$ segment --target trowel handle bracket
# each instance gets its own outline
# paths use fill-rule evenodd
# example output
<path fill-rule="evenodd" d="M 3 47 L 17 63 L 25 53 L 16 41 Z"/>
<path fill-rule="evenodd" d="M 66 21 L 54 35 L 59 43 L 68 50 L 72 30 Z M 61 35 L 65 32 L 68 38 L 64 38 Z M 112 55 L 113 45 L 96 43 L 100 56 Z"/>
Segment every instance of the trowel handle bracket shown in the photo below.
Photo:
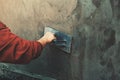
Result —
<path fill-rule="evenodd" d="M 53 40 L 51 44 L 57 46 L 62 47 L 66 47 L 67 41 L 65 40 Z"/>

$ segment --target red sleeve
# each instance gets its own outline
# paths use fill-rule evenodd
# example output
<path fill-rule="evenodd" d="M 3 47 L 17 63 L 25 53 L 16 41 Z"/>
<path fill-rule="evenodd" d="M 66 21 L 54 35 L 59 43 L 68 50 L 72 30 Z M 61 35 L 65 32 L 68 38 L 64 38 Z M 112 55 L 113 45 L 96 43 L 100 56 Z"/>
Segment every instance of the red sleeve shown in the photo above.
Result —
<path fill-rule="evenodd" d="M 5 25 L 0 22 L 0 61 L 3 62 L 18 64 L 23 64 L 28 63 L 33 59 L 39 56 L 42 50 L 42 46 L 39 42 L 35 41 L 23 40 L 25 39 L 20 38 L 14 34 L 10 32 L 9 28 L 5 26 Z"/>

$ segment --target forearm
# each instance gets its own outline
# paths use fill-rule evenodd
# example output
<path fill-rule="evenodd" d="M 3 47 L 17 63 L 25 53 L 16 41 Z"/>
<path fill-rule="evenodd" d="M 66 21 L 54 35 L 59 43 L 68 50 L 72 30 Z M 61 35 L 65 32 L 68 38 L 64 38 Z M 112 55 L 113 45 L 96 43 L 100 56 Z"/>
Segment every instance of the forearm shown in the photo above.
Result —
<path fill-rule="evenodd" d="M 15 63 L 21 64 L 30 62 L 31 60 L 39 56 L 42 50 L 42 46 L 39 42 L 35 41 L 33 41 L 25 40 L 21 38 L 10 32 L 10 30 L 6 27 L 4 26 L 6 25 L 0 25 L 0 61 L 4 62 Z"/>

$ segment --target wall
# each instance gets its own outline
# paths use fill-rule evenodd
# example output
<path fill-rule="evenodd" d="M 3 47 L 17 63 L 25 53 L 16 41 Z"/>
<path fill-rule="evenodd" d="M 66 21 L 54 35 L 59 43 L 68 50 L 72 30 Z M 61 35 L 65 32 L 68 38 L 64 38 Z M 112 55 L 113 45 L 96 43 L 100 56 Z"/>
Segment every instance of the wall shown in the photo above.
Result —
<path fill-rule="evenodd" d="M 71 54 L 67 54 L 57 49 L 46 46 L 42 53 L 42 54 L 38 59 L 34 60 L 29 64 L 25 65 L 9 65 L 17 68 L 23 70 L 51 77 L 53 77 L 59 80 L 119 80 L 120 78 L 120 54 L 119 56 L 120 50 L 119 51 L 120 45 L 120 11 L 120 1 L 118 0 L 62 0 L 64 1 L 58 0 L 6 0 L 0 0 L 0 20 L 7 24 L 13 32 L 23 38 L 30 40 L 35 40 L 40 38 L 43 34 L 43 30 L 45 26 L 50 26 L 56 29 L 71 35 L 73 38 L 72 46 L 72 50 Z"/>

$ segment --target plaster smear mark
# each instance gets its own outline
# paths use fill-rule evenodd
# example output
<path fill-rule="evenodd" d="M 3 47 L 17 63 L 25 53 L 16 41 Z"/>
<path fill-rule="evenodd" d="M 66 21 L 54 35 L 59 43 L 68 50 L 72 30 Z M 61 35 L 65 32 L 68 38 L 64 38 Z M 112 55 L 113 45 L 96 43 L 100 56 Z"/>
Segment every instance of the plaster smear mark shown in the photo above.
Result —
<path fill-rule="evenodd" d="M 81 0 L 82 8 L 82 15 L 84 18 L 88 18 L 96 9 L 95 5 L 93 4 L 91 0 Z"/>
<path fill-rule="evenodd" d="M 38 16 L 42 19 L 40 20 L 48 21 L 59 22 L 63 22 L 67 20 L 67 17 L 69 17 L 74 9 L 76 8 L 77 0 L 62 0 L 64 1 L 58 0 L 39 0 L 42 2 L 37 3 L 33 4 L 34 8 L 36 13 L 34 13 L 38 15 L 35 17 L 39 17 Z M 37 4 L 37 6 L 35 5 Z"/>

